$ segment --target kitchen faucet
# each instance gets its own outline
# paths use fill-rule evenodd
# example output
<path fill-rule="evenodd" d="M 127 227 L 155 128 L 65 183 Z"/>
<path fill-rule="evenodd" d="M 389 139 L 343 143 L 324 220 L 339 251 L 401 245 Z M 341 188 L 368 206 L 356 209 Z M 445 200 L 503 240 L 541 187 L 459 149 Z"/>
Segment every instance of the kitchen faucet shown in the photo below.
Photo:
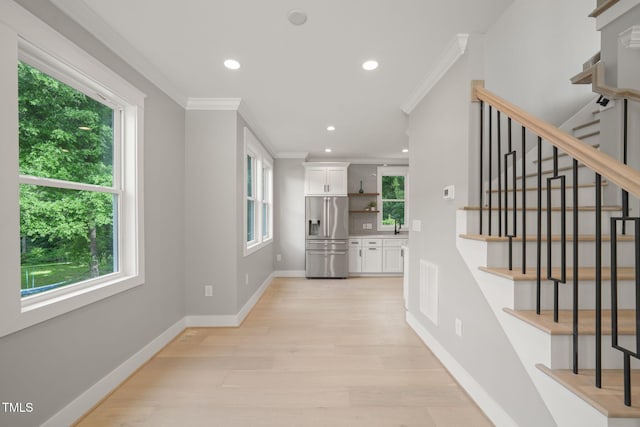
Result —
<path fill-rule="evenodd" d="M 400 233 L 402 225 L 402 223 L 398 223 L 397 219 L 394 219 L 394 235 L 398 235 Z"/>

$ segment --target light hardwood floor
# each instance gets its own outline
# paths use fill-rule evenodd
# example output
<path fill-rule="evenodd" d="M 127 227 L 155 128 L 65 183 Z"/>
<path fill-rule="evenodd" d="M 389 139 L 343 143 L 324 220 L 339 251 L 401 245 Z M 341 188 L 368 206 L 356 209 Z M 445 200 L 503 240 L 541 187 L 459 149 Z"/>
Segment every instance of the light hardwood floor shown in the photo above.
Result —
<path fill-rule="evenodd" d="M 274 280 L 242 325 L 237 328 L 188 328 L 81 420 L 77 425 L 85 427 L 106 426 L 346 426 L 450 426 L 479 427 L 492 425 L 430 351 L 404 321 L 401 278 L 354 278 L 343 280 L 314 280 L 279 278 Z"/>

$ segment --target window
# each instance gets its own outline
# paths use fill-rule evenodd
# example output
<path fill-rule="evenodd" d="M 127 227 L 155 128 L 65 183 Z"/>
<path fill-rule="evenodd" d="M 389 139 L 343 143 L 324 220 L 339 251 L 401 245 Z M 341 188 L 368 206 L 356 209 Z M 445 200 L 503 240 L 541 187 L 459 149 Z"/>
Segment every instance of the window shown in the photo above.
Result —
<path fill-rule="evenodd" d="M 0 92 L 8 95 L 0 98 L 0 140 L 4 141 L 0 148 L 0 215 L 3 219 L 0 232 L 5 238 L 0 241 L 0 337 L 142 284 L 144 280 L 142 189 L 142 119 L 144 95 L 86 53 L 24 10 L 2 3 L 0 7 L 0 31 L 6 42 L 0 46 Z"/>
<path fill-rule="evenodd" d="M 245 128 L 244 132 L 245 164 L 245 196 L 246 240 L 243 254 L 247 255 L 272 242 L 273 238 L 273 161 L 269 155 L 249 129 Z"/>
<path fill-rule="evenodd" d="M 18 67 L 19 150 L 21 281 L 21 297 L 27 297 L 117 272 L 117 240 L 118 220 L 117 209 L 122 191 L 113 184 L 121 181 L 114 167 L 114 152 L 119 152 L 121 111 L 96 100 L 20 60 Z"/>
<path fill-rule="evenodd" d="M 378 230 L 393 230 L 398 225 L 406 225 L 408 217 L 408 167 L 379 167 L 377 175 L 378 179 L 378 207 L 379 211 L 378 218 Z"/>

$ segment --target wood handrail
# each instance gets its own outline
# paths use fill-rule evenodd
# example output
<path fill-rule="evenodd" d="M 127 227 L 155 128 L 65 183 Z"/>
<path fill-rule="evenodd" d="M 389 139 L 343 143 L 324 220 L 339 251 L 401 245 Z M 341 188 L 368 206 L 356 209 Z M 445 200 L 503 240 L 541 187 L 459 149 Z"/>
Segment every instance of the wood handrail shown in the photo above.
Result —
<path fill-rule="evenodd" d="M 605 82 L 605 66 L 603 62 L 598 62 L 591 67 L 571 78 L 571 82 L 574 84 L 586 84 L 591 83 L 593 92 L 613 98 L 624 98 L 638 102 L 640 102 L 640 91 L 628 88 L 619 88 L 608 86 Z"/>
<path fill-rule="evenodd" d="M 563 131 L 499 97 L 483 87 L 482 82 L 474 81 L 472 93 L 472 100 L 484 101 L 520 124 L 589 168 L 635 196 L 640 198 L 640 172 L 618 161 L 613 157 L 595 149 Z"/>
<path fill-rule="evenodd" d="M 596 18 L 614 5 L 620 1 L 618 0 L 605 0 L 603 1 L 599 1 L 597 6 L 589 15 L 589 17 Z"/>

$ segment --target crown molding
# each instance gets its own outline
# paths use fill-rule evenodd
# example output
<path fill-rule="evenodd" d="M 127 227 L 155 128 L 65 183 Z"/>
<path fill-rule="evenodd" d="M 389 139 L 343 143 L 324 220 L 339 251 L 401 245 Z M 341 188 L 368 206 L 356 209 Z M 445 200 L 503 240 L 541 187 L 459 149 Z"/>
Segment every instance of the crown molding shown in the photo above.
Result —
<path fill-rule="evenodd" d="M 231 110 L 236 111 L 240 109 L 241 102 L 241 98 L 188 98 L 185 107 L 186 110 Z"/>
<path fill-rule="evenodd" d="M 447 72 L 465 52 L 468 44 L 469 34 L 457 34 L 445 49 L 436 64 L 413 95 L 401 106 L 401 110 L 406 114 L 410 114 L 413 110 L 433 88 Z"/>
<path fill-rule="evenodd" d="M 276 153 L 275 158 L 278 159 L 306 159 L 309 154 L 308 152 L 278 152 L 280 153 Z"/>
<path fill-rule="evenodd" d="M 123 37 L 116 31 L 82 0 L 50 0 L 55 6 L 90 33 L 114 52 L 177 103 L 185 109 L 187 103 L 187 97 L 155 66 L 147 59 Z"/>
<path fill-rule="evenodd" d="M 624 47 L 632 49 L 636 49 L 640 48 L 640 25 L 635 25 L 619 34 L 619 38 L 620 42 Z"/>

